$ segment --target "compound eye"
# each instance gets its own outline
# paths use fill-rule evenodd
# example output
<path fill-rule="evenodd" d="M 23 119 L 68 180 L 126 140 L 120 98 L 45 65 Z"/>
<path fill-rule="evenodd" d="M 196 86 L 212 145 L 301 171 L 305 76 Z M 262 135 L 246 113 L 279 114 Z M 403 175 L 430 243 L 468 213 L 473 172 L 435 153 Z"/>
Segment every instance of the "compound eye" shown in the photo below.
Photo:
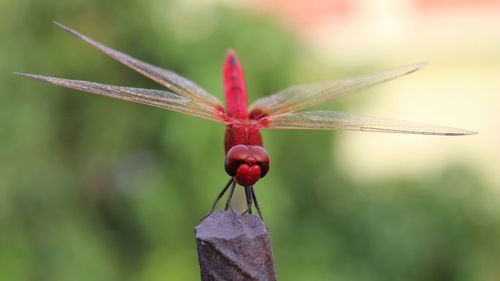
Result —
<path fill-rule="evenodd" d="M 248 146 L 239 144 L 241 145 L 239 145 L 233 146 L 228 152 L 226 156 L 225 165 L 225 169 L 227 173 L 231 176 L 235 176 L 238 168 L 243 162 L 244 164 L 244 160 L 250 156 L 250 150 Z"/>
<path fill-rule="evenodd" d="M 251 150 L 251 154 L 256 160 L 258 164 L 261 168 L 261 178 L 265 176 L 269 170 L 270 166 L 270 160 L 269 156 L 267 152 L 263 147 L 259 146 L 253 146 L 249 149 Z"/>

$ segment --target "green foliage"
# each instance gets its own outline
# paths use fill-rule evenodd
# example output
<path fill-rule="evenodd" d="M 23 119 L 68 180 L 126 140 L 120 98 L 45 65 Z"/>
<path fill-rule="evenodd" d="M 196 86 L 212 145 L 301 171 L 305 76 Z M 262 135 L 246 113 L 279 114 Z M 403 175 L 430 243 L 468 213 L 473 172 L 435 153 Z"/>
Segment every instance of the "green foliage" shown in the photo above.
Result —
<path fill-rule="evenodd" d="M 0 280 L 195 280 L 199 277 L 193 229 L 227 179 L 223 169 L 222 126 L 158 109 L 84 94 L 16 77 L 10 72 L 20 71 L 133 86 L 155 88 L 159 86 L 109 59 L 50 23 L 57 20 L 121 51 L 172 70 L 197 82 L 211 92 L 221 96 L 221 63 L 227 48 L 235 48 L 245 66 L 251 100 L 289 85 L 291 77 L 300 72 L 300 64 L 310 56 L 272 20 L 222 6 L 149 0 L 103 1 L 14 1 L 0 0 L 0 162 Z M 334 134 L 322 132 L 265 132 L 266 142 L 273 160 L 272 172 L 256 188 L 271 231 L 280 280 L 491 280 L 500 275 L 497 262 L 500 258 L 500 224 L 498 210 L 488 188 L 470 172 L 460 167 L 450 167 L 440 175 L 420 181 L 392 180 L 363 186 L 354 184 L 340 174 L 329 157 Z"/>

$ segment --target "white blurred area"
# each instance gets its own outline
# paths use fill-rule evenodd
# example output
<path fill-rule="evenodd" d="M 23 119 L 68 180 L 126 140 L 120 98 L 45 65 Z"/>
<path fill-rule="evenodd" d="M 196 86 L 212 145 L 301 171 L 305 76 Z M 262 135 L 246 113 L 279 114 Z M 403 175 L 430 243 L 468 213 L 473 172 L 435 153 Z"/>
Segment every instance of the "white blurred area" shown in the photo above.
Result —
<path fill-rule="evenodd" d="M 351 132 L 341 133 L 341 139 L 334 156 L 352 179 L 359 181 L 371 181 L 394 176 L 419 177 L 441 172 L 443 168 L 453 164 L 462 164 L 475 170 L 500 191 L 500 0 L 342 0 L 334 1 L 246 0 L 244 6 L 260 13 L 271 14 L 297 34 L 303 42 L 327 60 L 336 60 L 335 65 L 363 64 L 363 60 L 375 63 L 382 69 L 422 61 L 430 61 L 429 65 L 415 74 L 358 94 L 356 102 L 363 97 L 370 101 L 357 106 L 353 101 L 348 111 L 359 114 L 399 119 L 455 127 L 479 132 L 478 135 L 459 137 L 443 137 Z"/>

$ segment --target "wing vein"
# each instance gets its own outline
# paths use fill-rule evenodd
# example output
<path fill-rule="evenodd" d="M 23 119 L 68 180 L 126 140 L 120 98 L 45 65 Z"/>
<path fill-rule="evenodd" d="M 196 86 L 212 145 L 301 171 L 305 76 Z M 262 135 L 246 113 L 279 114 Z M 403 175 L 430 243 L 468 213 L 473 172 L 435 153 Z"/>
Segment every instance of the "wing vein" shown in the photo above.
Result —
<path fill-rule="evenodd" d="M 16 74 L 52 84 L 82 91 L 95 94 L 158 107 L 182 113 L 225 124 L 228 122 L 224 113 L 212 108 L 208 108 L 201 104 L 186 97 L 181 96 L 177 94 L 160 90 L 126 87 L 103 84 L 93 82 L 60 78 L 24 73 L 16 73 Z"/>
<path fill-rule="evenodd" d="M 322 130 L 341 130 L 364 131 L 376 132 L 399 133 L 413 134 L 436 135 L 449 135 L 454 136 L 476 134 L 476 132 L 442 126 L 433 125 L 404 121 L 383 118 L 363 116 L 333 111 L 308 111 L 310 112 L 288 113 L 266 117 L 265 122 L 261 122 L 263 128 L 272 129 L 299 129 Z"/>
<path fill-rule="evenodd" d="M 269 96 L 259 99 L 252 104 L 251 110 L 260 110 L 270 115 L 276 115 L 294 112 L 344 96 L 358 91 L 362 89 L 382 83 L 411 73 L 416 71 L 425 65 L 425 63 L 419 63 L 405 66 L 372 74 L 356 77 L 310 84 L 292 86 Z"/>
<path fill-rule="evenodd" d="M 193 82 L 171 71 L 157 67 L 134 58 L 121 52 L 110 48 L 76 31 L 57 22 L 53 22 L 58 26 L 74 35 L 85 42 L 94 47 L 103 53 L 130 68 L 158 83 L 177 94 L 191 99 L 200 103 L 209 105 L 214 108 L 223 108 L 221 102 L 215 97 Z"/>

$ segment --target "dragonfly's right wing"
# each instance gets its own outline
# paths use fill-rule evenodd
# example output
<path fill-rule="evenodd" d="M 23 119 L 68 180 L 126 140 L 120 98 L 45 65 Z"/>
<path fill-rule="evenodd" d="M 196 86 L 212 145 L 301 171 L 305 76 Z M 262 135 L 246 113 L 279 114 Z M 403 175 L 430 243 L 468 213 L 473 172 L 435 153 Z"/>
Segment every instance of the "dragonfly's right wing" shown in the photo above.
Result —
<path fill-rule="evenodd" d="M 79 80 L 74 80 L 45 76 L 22 73 L 16 73 L 16 74 L 57 85 L 99 95 L 115 98 L 148 105 L 171 110 L 224 124 L 227 124 L 230 120 L 223 111 L 204 106 L 197 102 L 177 94 L 159 90 L 126 87 L 109 85 Z"/>
<path fill-rule="evenodd" d="M 205 104 L 213 108 L 223 108 L 222 103 L 215 97 L 193 82 L 169 70 L 162 69 L 129 56 L 121 52 L 117 51 L 97 42 L 90 38 L 74 30 L 59 23 L 55 22 L 54 23 L 99 50 L 103 53 L 125 65 L 147 77 L 164 86 L 172 92 L 197 102 L 201 105 Z"/>
<path fill-rule="evenodd" d="M 403 121 L 382 118 L 361 116 L 357 115 L 334 111 L 308 111 L 310 112 L 288 113 L 266 117 L 262 120 L 259 120 L 262 128 L 273 129 L 301 129 L 324 130 L 341 130 L 364 131 L 377 132 L 400 133 L 412 134 L 435 135 L 442 135 L 453 136 L 477 134 L 475 132 L 448 127 L 432 125 Z"/>
<path fill-rule="evenodd" d="M 384 82 L 398 78 L 416 71 L 425 65 L 425 63 L 418 63 L 362 76 L 309 84 L 299 85 L 292 86 L 269 96 L 258 99 L 252 105 L 250 110 L 261 112 L 267 115 L 275 115 L 294 112 L 335 99 Z"/>

